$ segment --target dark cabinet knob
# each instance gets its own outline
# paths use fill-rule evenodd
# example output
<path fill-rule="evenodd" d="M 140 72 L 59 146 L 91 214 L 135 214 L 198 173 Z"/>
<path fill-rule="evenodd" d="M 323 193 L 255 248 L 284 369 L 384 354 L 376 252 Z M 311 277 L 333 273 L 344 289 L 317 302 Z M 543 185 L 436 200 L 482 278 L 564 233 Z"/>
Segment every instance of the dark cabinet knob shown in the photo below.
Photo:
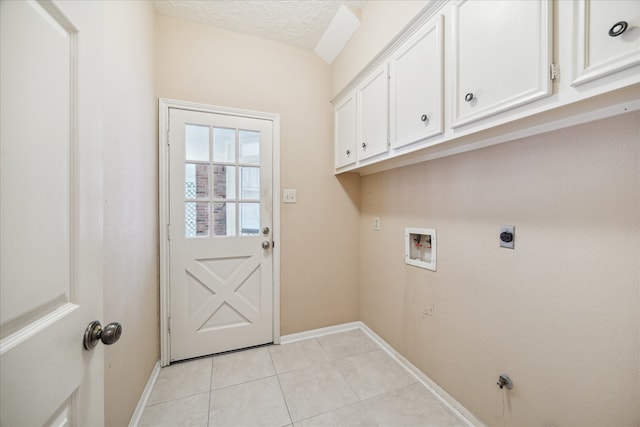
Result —
<path fill-rule="evenodd" d="M 628 23 L 625 21 L 620 21 L 616 23 L 609 29 L 608 35 L 612 37 L 616 37 L 622 34 L 626 31 L 628 27 Z"/>
<path fill-rule="evenodd" d="M 423 114 L 420 119 L 422 122 L 426 122 L 428 120 L 428 116 L 425 114 Z"/>
<path fill-rule="evenodd" d="M 367 145 L 364 141 L 362 144 L 363 151 L 364 150 L 366 150 Z"/>
<path fill-rule="evenodd" d="M 467 93 L 464 98 L 465 101 L 467 102 L 471 102 L 474 98 L 474 94 L 472 93 Z"/>

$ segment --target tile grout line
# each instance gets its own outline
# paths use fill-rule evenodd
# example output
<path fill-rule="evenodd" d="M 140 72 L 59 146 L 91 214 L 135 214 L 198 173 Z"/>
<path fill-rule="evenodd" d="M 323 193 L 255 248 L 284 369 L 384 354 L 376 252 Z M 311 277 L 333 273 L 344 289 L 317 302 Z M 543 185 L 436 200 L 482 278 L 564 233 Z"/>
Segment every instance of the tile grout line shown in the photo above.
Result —
<path fill-rule="evenodd" d="M 207 427 L 209 427 L 211 423 L 211 413 L 213 397 L 213 374 L 214 376 L 213 367 L 213 359 L 216 356 L 212 357 L 211 358 L 211 372 L 210 376 L 209 397 L 209 402 L 207 414 Z"/>
<path fill-rule="evenodd" d="M 331 362 L 357 398 L 358 398 L 358 402 L 335 409 L 329 412 L 356 404 L 362 405 L 362 408 L 369 416 L 373 420 L 377 423 L 377 420 L 375 416 L 367 407 L 364 403 L 365 402 L 384 395 L 390 392 L 395 391 L 404 387 L 402 387 L 372 396 L 362 400 L 351 384 L 344 375 L 335 362 L 340 360 L 344 360 L 351 357 L 355 357 L 368 354 L 379 351 L 386 355 L 386 353 L 383 348 L 367 334 L 362 331 L 367 339 L 374 343 L 377 348 L 373 350 L 370 350 L 336 359 L 331 361 Z M 402 368 L 398 362 L 390 358 L 399 368 Z M 417 383 L 417 379 L 413 384 Z"/>
<path fill-rule="evenodd" d="M 284 402 L 286 407 L 290 422 L 291 425 L 293 425 L 293 418 L 292 418 L 288 403 L 281 384 L 279 375 L 280 375 L 277 370 L 273 361 L 273 357 L 270 350 L 268 350 L 269 356 L 274 369 L 276 380 L 277 378 L 279 388 Z"/>
<path fill-rule="evenodd" d="M 190 394 L 186 395 L 177 397 L 169 400 L 162 401 L 147 405 L 144 407 L 146 408 L 158 406 L 163 404 L 167 404 L 173 402 L 189 398 L 209 392 L 207 391 L 199 391 L 201 392 L 197 392 Z"/>
<path fill-rule="evenodd" d="M 381 347 L 367 335 L 364 335 L 371 341 L 379 348 L 375 350 L 372 350 L 361 353 L 358 354 L 335 359 L 331 361 L 334 366 L 338 372 L 347 384 L 357 398 L 358 402 L 342 407 L 343 408 L 353 405 L 357 403 L 361 405 L 365 412 L 369 415 L 372 420 L 375 420 L 374 414 L 371 413 L 363 402 L 366 400 L 361 399 L 357 392 L 355 391 L 353 387 L 336 364 L 336 361 L 345 359 L 349 357 L 358 356 L 358 355 L 372 353 L 370 352 L 381 350 Z M 321 346 L 320 340 L 318 340 Z"/>
<path fill-rule="evenodd" d="M 358 400 L 357 402 L 338 408 L 328 412 L 336 411 L 334 410 L 345 408 L 352 405 L 359 404 L 361 405 L 365 412 L 369 415 L 371 419 L 377 422 L 374 416 L 368 409 L 364 404 L 364 400 L 362 400 L 353 388 L 351 384 L 344 376 L 341 370 L 335 364 L 335 360 L 331 362 L 335 365 L 334 366 L 338 372 L 347 384 Z M 339 360 L 344 360 L 342 359 L 336 359 Z"/>

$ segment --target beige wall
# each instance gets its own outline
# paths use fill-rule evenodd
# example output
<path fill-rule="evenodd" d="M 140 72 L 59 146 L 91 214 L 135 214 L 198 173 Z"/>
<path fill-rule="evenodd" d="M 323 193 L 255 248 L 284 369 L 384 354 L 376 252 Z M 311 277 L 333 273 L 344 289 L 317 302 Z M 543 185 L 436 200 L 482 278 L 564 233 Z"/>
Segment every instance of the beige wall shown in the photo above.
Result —
<path fill-rule="evenodd" d="M 361 319 L 477 416 L 490 425 L 547 426 L 637 426 L 640 421 L 639 321 L 640 185 L 640 114 L 632 114 L 361 178 Z M 403 231 L 406 226 L 437 229 L 437 273 L 404 264 Z M 516 225 L 515 250 L 498 248 L 499 224 Z M 503 412 L 502 394 L 495 385 L 499 373 L 506 372 L 516 384 Z M 372 231 L 372 216 L 381 217 L 382 231 Z"/>
<path fill-rule="evenodd" d="M 640 309 L 640 230 L 640 116 L 636 113 L 361 178 L 360 263 L 360 314 L 363 321 L 488 425 L 549 426 L 640 426 Z M 370 2 L 363 12 L 363 24 L 332 66 L 332 95 L 340 91 L 420 9 L 416 3 Z M 438 271 L 432 272 L 404 264 L 404 227 L 437 228 Z M 498 248 L 499 224 L 516 225 L 516 250 Z M 504 402 L 495 382 L 502 371 L 511 376 L 516 386 Z M 372 217 L 381 217 L 382 230 L 373 232 Z M 380 25 L 386 16 L 390 25 Z"/>
<path fill-rule="evenodd" d="M 118 344 L 105 348 L 105 421 L 107 426 L 127 426 L 159 355 L 158 281 L 157 162 L 156 102 L 154 96 L 154 70 L 153 53 L 155 12 L 150 2 L 129 1 L 125 2 L 105 2 L 104 42 L 105 46 L 104 163 L 104 314 L 103 325 L 112 321 L 122 322 L 123 334 Z"/>
<path fill-rule="evenodd" d="M 161 97 L 281 114 L 281 187 L 297 189 L 298 203 L 281 205 L 281 271 L 281 333 L 286 334 L 351 321 L 358 320 L 358 177 L 345 176 L 339 180 L 333 176 L 333 127 L 332 110 L 329 100 L 330 68 L 311 52 L 165 16 L 158 16 L 156 30 L 156 53 L 157 95 Z"/>
<path fill-rule="evenodd" d="M 335 96 L 400 32 L 429 2 L 428 0 L 376 0 L 368 2 L 361 14 L 361 25 L 331 65 L 331 97 Z"/>

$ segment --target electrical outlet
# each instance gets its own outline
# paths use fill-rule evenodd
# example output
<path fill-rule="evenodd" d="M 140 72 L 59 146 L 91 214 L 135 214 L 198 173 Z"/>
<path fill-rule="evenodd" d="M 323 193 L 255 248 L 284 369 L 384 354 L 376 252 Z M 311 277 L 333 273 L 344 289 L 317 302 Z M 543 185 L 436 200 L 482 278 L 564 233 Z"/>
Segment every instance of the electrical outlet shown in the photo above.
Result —
<path fill-rule="evenodd" d="M 373 217 L 373 228 L 375 231 L 379 231 L 380 229 L 380 218 L 378 217 Z"/>
<path fill-rule="evenodd" d="M 512 225 L 500 225 L 500 233 L 499 238 L 500 242 L 500 247 L 514 249 L 515 231 L 515 227 Z"/>

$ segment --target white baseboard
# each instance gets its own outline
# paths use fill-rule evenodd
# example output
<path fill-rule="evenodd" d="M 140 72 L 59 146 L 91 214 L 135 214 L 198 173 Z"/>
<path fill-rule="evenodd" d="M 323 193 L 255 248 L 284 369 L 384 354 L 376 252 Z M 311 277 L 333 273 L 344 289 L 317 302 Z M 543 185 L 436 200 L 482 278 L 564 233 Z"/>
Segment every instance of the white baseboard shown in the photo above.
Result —
<path fill-rule="evenodd" d="M 298 341 L 304 340 L 346 331 L 356 329 L 362 329 L 362 322 L 356 321 L 357 322 L 346 323 L 302 332 L 281 336 L 280 340 L 282 344 L 292 343 Z"/>
<path fill-rule="evenodd" d="M 426 389 L 430 391 L 447 407 L 462 420 L 466 422 L 471 427 L 485 427 L 485 424 L 478 419 L 460 403 L 439 386 L 432 380 L 392 347 L 365 324 L 361 322 L 361 328 L 369 337 L 375 341 L 395 360 L 402 366 L 423 385 Z"/>
<path fill-rule="evenodd" d="M 287 335 L 281 337 L 281 344 L 285 344 L 303 340 L 355 329 L 360 329 L 379 345 L 386 353 L 403 367 L 411 375 L 444 404 L 450 411 L 456 415 L 470 427 L 484 427 L 486 426 L 461 404 L 392 347 L 365 324 L 359 321 L 339 325 L 311 330 L 303 332 Z"/>
<path fill-rule="evenodd" d="M 157 361 L 151 373 L 148 381 L 145 387 L 134 412 L 129 423 L 129 427 L 137 427 L 152 391 L 157 379 L 161 369 L 160 365 L 160 361 Z"/>

